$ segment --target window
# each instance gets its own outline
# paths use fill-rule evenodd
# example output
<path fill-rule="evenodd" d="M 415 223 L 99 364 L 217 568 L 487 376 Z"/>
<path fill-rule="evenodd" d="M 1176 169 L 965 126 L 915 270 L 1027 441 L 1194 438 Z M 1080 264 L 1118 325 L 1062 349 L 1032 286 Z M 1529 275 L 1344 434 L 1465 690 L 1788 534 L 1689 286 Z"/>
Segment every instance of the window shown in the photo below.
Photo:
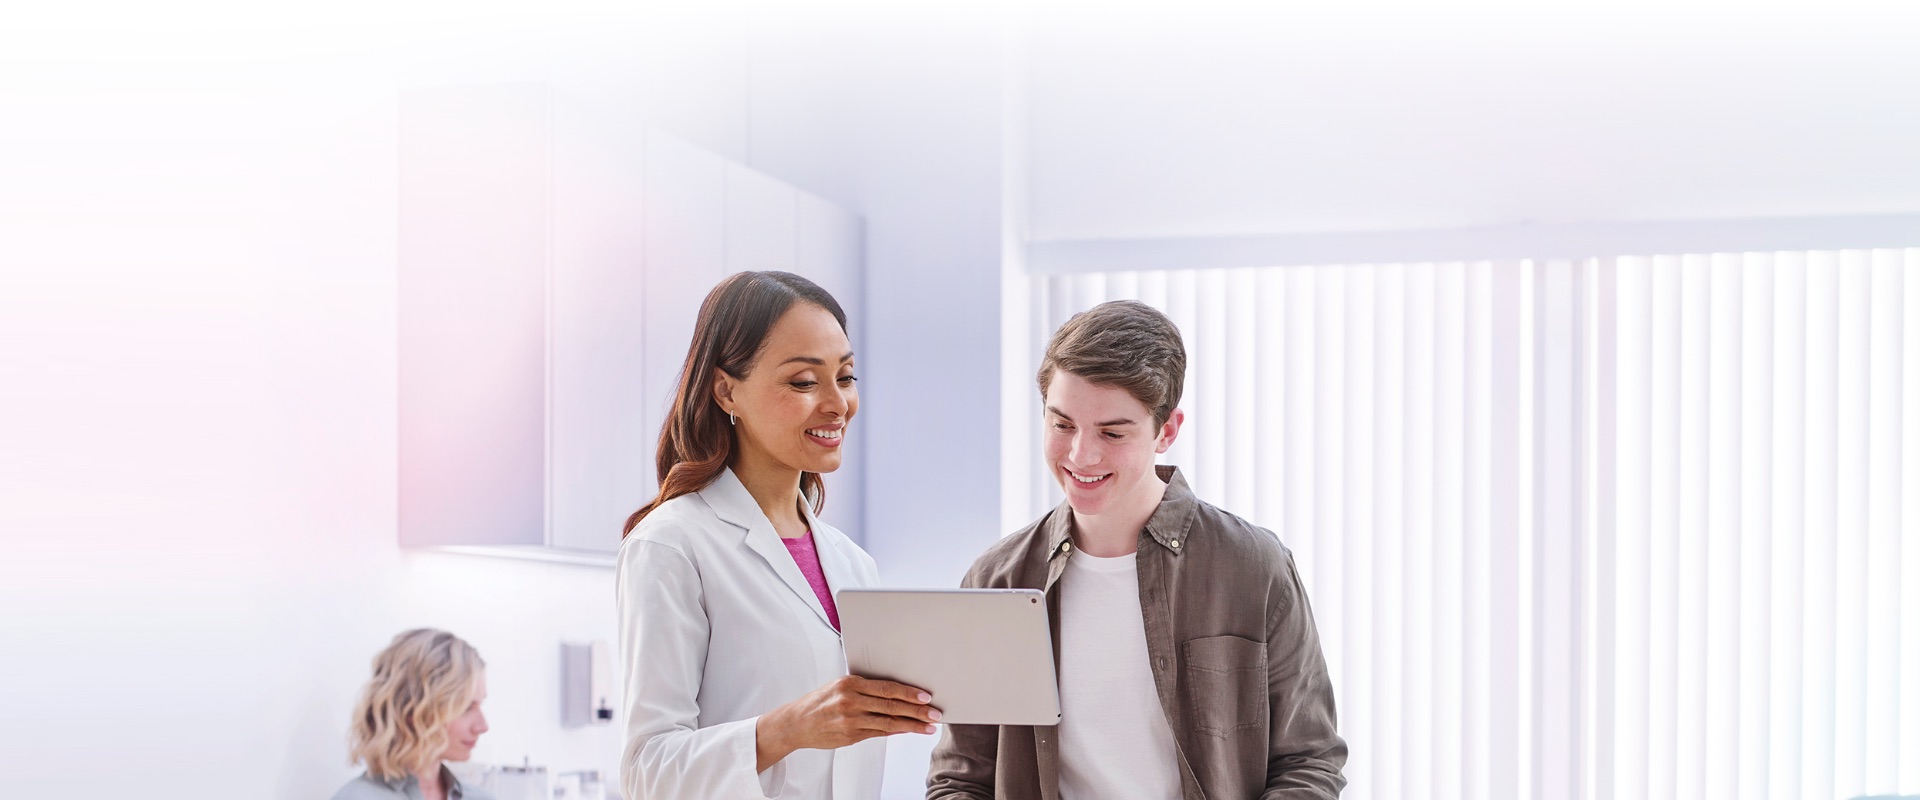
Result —
<path fill-rule="evenodd" d="M 1181 464 L 1198 495 L 1275 531 L 1294 553 L 1313 601 L 1352 754 L 1348 797 L 1837 797 L 1920 792 L 1920 317 L 1920 249 L 1661 256 L 1605 259 L 1114 272 L 1018 277 L 1026 334 L 1009 346 L 1005 378 L 1028 391 L 1045 338 L 1071 314 L 1107 299 L 1136 298 L 1168 312 L 1187 338 L 1186 427 L 1164 462 Z M 1060 495 L 1038 463 L 1039 413 L 1007 419 L 1005 518 L 1025 523 L 1057 503 Z"/>

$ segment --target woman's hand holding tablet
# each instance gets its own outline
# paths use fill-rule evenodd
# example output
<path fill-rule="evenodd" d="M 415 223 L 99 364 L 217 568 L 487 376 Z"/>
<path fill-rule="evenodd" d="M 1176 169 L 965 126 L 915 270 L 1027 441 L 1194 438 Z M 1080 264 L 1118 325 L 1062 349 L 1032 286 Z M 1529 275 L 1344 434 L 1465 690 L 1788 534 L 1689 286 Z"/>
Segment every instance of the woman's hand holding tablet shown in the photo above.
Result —
<path fill-rule="evenodd" d="M 762 716 L 756 726 L 757 769 L 762 772 L 797 749 L 834 749 L 878 736 L 906 733 L 934 733 L 938 729 L 931 724 L 942 719 L 941 711 L 930 704 L 932 696 L 921 689 L 896 682 L 849 675 L 833 681 Z"/>

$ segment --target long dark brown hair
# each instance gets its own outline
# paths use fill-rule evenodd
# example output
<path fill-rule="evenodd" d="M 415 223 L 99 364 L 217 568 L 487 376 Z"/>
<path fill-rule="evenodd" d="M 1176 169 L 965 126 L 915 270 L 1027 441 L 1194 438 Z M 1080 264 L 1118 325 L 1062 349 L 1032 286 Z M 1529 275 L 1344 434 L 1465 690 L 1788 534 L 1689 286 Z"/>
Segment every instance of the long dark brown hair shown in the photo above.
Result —
<path fill-rule="evenodd" d="M 672 406 L 663 425 L 655 455 L 659 494 L 628 517 L 622 538 L 664 502 L 705 489 L 727 468 L 736 450 L 735 430 L 712 396 L 712 384 L 716 368 L 737 379 L 745 379 L 764 346 L 770 329 L 796 303 L 809 303 L 830 312 L 845 333 L 847 325 L 844 310 L 828 292 L 804 277 L 781 271 L 741 272 L 725 278 L 706 296 L 696 321 L 694 335 L 675 390 Z M 825 490 L 821 475 L 803 471 L 800 488 L 817 515 L 824 508 Z"/>

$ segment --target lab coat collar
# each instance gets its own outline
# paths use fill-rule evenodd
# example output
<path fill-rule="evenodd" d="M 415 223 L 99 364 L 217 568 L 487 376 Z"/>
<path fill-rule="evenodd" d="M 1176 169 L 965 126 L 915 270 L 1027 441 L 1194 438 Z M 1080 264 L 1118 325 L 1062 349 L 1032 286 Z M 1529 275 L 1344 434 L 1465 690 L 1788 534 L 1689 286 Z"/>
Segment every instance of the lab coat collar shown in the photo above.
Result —
<path fill-rule="evenodd" d="M 812 609 L 822 624 L 832 630 L 832 623 L 815 593 L 760 506 L 734 472 L 729 467 L 699 494 L 720 519 L 741 529 L 743 544 L 764 559 L 782 582 Z M 801 510 L 813 535 L 815 549 L 831 592 L 849 584 L 854 571 L 838 536 L 819 521 L 808 504 L 803 501 Z"/>

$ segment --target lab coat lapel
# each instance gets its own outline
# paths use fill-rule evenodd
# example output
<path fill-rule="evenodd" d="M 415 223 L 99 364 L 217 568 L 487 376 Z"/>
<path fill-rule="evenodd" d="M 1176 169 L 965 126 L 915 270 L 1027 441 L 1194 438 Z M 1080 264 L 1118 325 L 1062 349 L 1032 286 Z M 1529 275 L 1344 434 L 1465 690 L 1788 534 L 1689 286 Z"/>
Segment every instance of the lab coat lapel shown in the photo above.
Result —
<path fill-rule="evenodd" d="M 721 519 L 744 530 L 743 543 L 765 561 L 782 582 L 810 608 L 823 625 L 832 626 L 824 609 L 787 548 L 758 504 L 733 472 L 729 468 L 699 494 Z M 828 548 L 823 545 L 816 526 L 815 544 L 831 587 L 837 587 L 832 570 L 826 568 Z M 809 512 L 809 523 L 814 522 Z"/>
<path fill-rule="evenodd" d="M 814 536 L 815 548 L 820 560 L 823 573 L 828 583 L 828 592 L 835 593 L 846 588 L 863 585 L 856 564 L 849 552 L 850 541 L 837 530 L 823 523 L 815 516 L 811 507 L 806 506 L 804 512 Z"/>

